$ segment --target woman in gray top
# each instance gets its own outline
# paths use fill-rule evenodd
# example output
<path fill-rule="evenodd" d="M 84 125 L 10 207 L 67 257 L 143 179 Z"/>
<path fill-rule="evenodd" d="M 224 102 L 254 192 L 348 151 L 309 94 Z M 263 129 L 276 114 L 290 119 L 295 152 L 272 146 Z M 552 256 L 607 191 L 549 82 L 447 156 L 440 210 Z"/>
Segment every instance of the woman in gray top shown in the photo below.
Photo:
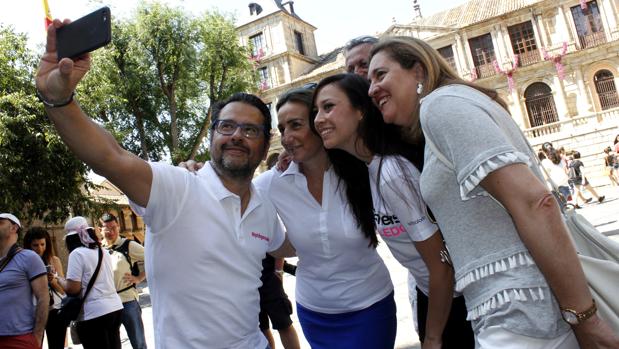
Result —
<path fill-rule="evenodd" d="M 381 40 L 373 49 L 369 75 L 371 82 L 370 95 L 381 111 L 386 122 L 404 126 L 411 144 L 419 144 L 426 134 L 425 162 L 420 181 L 422 196 L 437 218 L 455 267 L 456 289 L 465 295 L 469 318 L 473 324 L 479 348 L 578 348 L 619 348 L 619 339 L 598 316 L 581 267 L 563 222 L 559 207 L 541 179 L 542 175 L 533 163 L 533 155 L 519 129 L 495 91 L 479 87 L 458 77 L 436 51 L 423 41 L 408 36 Z"/>

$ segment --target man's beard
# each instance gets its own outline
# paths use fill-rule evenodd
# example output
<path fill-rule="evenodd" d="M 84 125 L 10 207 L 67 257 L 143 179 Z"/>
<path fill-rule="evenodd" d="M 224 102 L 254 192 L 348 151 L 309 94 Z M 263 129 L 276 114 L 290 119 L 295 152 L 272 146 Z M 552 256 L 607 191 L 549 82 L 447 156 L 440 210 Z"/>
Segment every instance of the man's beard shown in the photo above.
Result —
<path fill-rule="evenodd" d="M 243 161 L 229 157 L 225 156 L 225 146 L 223 146 L 221 150 L 220 156 L 212 159 L 214 166 L 218 171 L 221 174 L 232 179 L 238 179 L 242 180 L 252 178 L 255 170 L 260 162 L 254 164 L 250 164 L 249 155 L 249 151 L 250 150 L 246 149 L 248 153 L 247 158 Z"/>
<path fill-rule="evenodd" d="M 223 174 L 233 179 L 243 179 L 252 178 L 253 174 L 256 167 L 250 166 L 249 161 L 245 161 L 239 164 L 238 162 L 232 161 L 228 159 L 224 156 L 214 160 L 215 167 Z"/>

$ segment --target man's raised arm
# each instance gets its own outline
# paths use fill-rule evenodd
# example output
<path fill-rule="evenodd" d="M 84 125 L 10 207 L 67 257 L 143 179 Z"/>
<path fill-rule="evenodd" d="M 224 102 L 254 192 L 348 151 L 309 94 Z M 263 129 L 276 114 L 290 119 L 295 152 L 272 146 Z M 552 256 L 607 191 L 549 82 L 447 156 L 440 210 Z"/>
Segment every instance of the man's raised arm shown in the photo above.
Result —
<path fill-rule="evenodd" d="M 47 113 L 61 137 L 75 155 L 93 169 L 96 173 L 105 177 L 118 187 L 133 201 L 144 208 L 148 202 L 152 180 L 152 171 L 148 163 L 120 147 L 112 135 L 106 130 L 87 117 L 76 102 L 71 99 L 77 85 L 90 69 L 90 56 L 87 54 L 74 60 L 64 58 L 58 63 L 56 52 L 56 29 L 68 24 L 68 19 L 63 22 L 56 19 L 47 31 L 47 38 L 46 51 L 40 62 L 36 77 L 36 87 L 41 98 L 45 101 Z"/>

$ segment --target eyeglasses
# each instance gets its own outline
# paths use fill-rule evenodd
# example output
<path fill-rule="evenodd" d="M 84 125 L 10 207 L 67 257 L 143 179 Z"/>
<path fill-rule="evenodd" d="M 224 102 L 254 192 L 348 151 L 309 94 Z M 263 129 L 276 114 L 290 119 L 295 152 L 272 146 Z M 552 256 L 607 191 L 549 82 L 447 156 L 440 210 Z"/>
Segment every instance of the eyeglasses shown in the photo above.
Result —
<path fill-rule="evenodd" d="M 214 129 L 220 134 L 228 136 L 234 134 L 238 127 L 241 129 L 241 134 L 245 137 L 250 139 L 254 139 L 260 137 L 261 133 L 265 130 L 263 125 L 250 124 L 240 123 L 230 120 L 217 120 L 213 123 L 212 128 Z"/>

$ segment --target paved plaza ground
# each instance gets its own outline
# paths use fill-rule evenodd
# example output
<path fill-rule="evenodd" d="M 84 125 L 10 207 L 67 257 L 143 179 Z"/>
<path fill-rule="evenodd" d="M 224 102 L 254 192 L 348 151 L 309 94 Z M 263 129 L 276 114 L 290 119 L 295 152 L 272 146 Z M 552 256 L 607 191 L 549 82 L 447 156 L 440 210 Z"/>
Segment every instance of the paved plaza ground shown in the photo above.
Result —
<path fill-rule="evenodd" d="M 397 306 L 398 330 L 396 341 L 396 349 L 420 348 L 418 338 L 414 330 L 411 307 L 408 298 L 407 271 L 394 259 L 383 242 L 378 249 L 380 254 L 384 259 L 390 271 L 395 290 L 395 297 Z M 586 205 L 578 211 L 594 224 L 604 234 L 619 242 L 619 187 L 606 186 L 598 189 L 599 194 L 606 195 L 606 199 L 602 204 L 594 203 Z M 140 301 L 143 311 L 143 318 L 146 329 L 147 342 L 150 348 L 154 348 L 152 320 L 152 309 L 147 285 L 143 284 Z M 285 289 L 294 303 L 295 277 L 286 274 L 284 280 Z M 311 348 L 304 338 L 295 312 L 293 316 L 294 324 L 301 340 L 301 347 L 304 349 Z M 121 333 L 123 348 L 132 348 L 123 328 L 121 326 Z M 278 348 L 282 348 L 276 331 L 274 334 Z M 83 348 L 79 345 L 72 345 L 71 348 Z M 296 262 L 293 258 L 290 262 Z"/>

